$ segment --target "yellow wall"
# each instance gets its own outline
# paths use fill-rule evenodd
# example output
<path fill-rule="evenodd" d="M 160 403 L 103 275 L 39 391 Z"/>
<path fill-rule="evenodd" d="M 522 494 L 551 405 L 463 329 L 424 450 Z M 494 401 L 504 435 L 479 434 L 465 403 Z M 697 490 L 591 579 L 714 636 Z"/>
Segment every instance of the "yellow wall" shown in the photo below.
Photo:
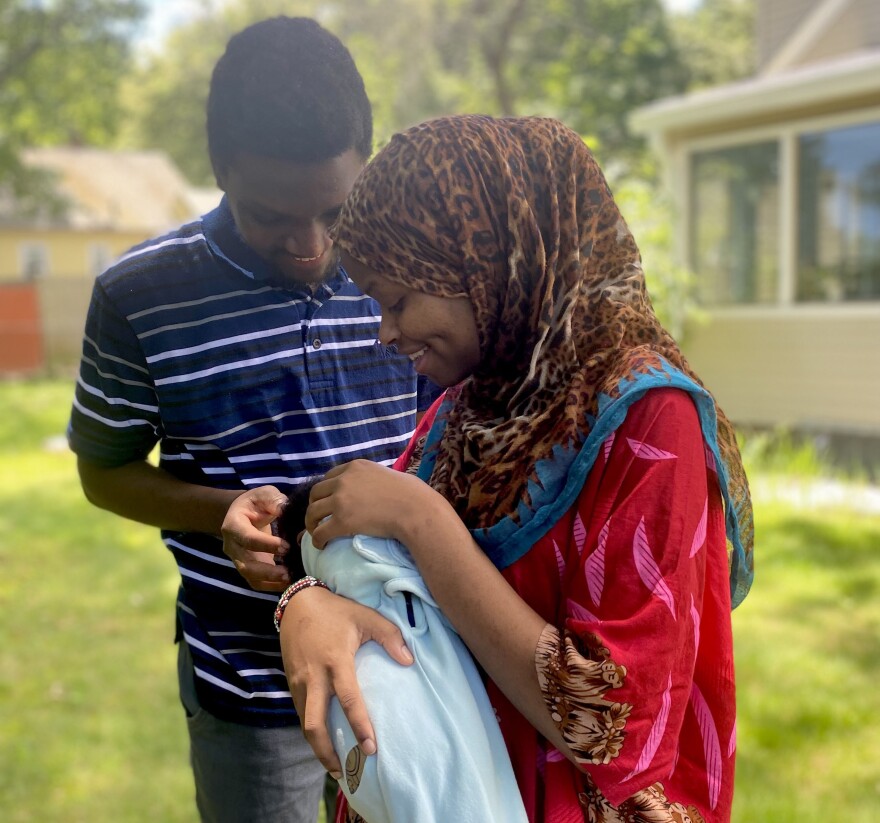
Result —
<path fill-rule="evenodd" d="M 2 228 L 0 232 L 0 281 L 17 281 L 22 279 L 22 247 L 28 244 L 44 244 L 48 253 L 48 277 L 80 277 L 93 278 L 96 273 L 92 268 L 92 247 L 99 245 L 106 247 L 109 264 L 132 246 L 148 238 L 152 233 L 125 233 L 106 231 L 41 230 Z"/>
<path fill-rule="evenodd" d="M 684 338 L 684 348 L 689 360 L 734 423 L 763 426 L 783 425 L 845 433 L 880 435 L 880 314 L 880 305 L 858 307 L 798 308 L 761 313 L 753 310 L 714 315 L 705 325 L 691 325 Z"/>

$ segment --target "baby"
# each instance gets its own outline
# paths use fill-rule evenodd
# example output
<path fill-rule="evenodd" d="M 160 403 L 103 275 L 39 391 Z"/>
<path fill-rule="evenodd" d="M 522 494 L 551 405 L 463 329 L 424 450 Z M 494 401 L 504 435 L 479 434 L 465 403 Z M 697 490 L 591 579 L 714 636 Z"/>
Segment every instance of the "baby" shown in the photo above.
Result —
<path fill-rule="evenodd" d="M 301 540 L 301 560 L 305 573 L 321 579 L 332 591 L 374 609 L 397 625 L 416 661 L 410 667 L 398 665 L 375 641 L 364 644 L 355 655 L 356 674 L 376 736 L 378 752 L 369 758 L 362 753 L 337 699 L 332 698 L 328 712 L 328 728 L 344 772 L 340 785 L 351 807 L 370 823 L 445 823 L 470 820 L 525 823 L 527 819 L 505 744 L 477 667 L 463 642 L 437 607 L 406 548 L 396 540 L 359 535 L 333 540 L 322 551 L 316 550 L 307 531 Z M 292 494 L 277 523 L 279 535 L 295 546 L 303 526 L 309 486 Z M 294 549 L 285 560 L 293 576 L 302 573 Z"/>

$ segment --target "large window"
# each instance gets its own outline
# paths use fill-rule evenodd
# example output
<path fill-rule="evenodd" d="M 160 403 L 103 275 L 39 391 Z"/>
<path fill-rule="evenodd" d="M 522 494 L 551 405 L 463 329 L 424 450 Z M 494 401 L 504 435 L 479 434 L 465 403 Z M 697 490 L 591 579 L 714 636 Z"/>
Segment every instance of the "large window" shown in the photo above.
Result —
<path fill-rule="evenodd" d="M 872 123 L 839 130 L 805 134 L 799 138 L 798 167 L 798 256 L 796 297 L 801 301 L 851 301 L 880 299 L 880 123 Z"/>
<path fill-rule="evenodd" d="M 880 300 L 880 121 L 836 128 L 814 129 L 775 139 L 692 153 L 689 239 L 690 265 L 697 275 L 701 299 L 706 305 L 761 304 L 809 302 L 835 303 Z M 783 226 L 784 212 L 792 216 Z M 782 141 L 790 148 L 783 156 Z"/>
<path fill-rule="evenodd" d="M 697 274 L 701 298 L 708 304 L 755 303 L 773 303 L 778 297 L 779 199 L 779 150 L 776 142 L 765 142 L 750 145 L 697 153 L 693 156 L 691 204 L 691 266 Z"/>

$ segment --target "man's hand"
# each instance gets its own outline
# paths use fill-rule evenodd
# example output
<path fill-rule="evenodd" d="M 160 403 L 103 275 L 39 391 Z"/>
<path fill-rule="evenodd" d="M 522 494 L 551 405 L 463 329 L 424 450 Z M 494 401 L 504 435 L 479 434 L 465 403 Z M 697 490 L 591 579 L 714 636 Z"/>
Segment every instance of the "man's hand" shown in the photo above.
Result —
<path fill-rule="evenodd" d="M 278 517 L 287 498 L 275 486 L 262 486 L 244 493 L 235 499 L 229 507 L 221 528 L 224 552 L 232 561 L 238 571 L 253 589 L 260 591 L 282 591 L 290 582 L 288 571 L 283 565 L 276 565 L 275 556 L 284 554 L 290 547 L 288 543 L 273 535 L 271 531 L 271 523 Z"/>

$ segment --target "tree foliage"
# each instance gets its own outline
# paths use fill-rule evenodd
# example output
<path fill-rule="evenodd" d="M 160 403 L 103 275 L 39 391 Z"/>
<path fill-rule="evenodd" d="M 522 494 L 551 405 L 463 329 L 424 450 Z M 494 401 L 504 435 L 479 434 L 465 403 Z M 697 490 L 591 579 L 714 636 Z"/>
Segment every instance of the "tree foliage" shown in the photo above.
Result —
<path fill-rule="evenodd" d="M 688 89 L 694 89 L 727 83 L 748 77 L 755 71 L 756 61 L 755 34 L 756 0 L 704 0 L 692 13 L 673 16 L 671 23 L 681 52 L 687 55 Z"/>
<path fill-rule="evenodd" d="M 21 165 L 20 152 L 23 147 L 60 144 L 106 145 L 114 138 L 122 112 L 118 98 L 119 81 L 127 70 L 130 57 L 129 43 L 134 24 L 145 11 L 139 0 L 0 0 L 0 187 L 21 201 L 34 203 L 47 194 L 47 183 L 41 176 Z"/>
<path fill-rule="evenodd" d="M 212 179 L 204 134 L 204 110 L 210 71 L 232 33 L 259 19 L 282 13 L 314 16 L 349 46 L 363 75 L 374 107 L 377 140 L 381 143 L 396 130 L 433 116 L 456 112 L 480 112 L 497 115 L 538 114 L 557 116 L 582 133 L 594 136 L 607 152 L 623 159 L 638 152 L 641 142 L 629 133 L 625 116 L 633 107 L 684 88 L 688 76 L 659 0 L 330 0 L 305 0 L 294 7 L 282 0 L 206 0 L 201 16 L 174 32 L 140 69 L 132 86 L 129 141 L 164 147 L 192 181 L 206 183 Z"/>

